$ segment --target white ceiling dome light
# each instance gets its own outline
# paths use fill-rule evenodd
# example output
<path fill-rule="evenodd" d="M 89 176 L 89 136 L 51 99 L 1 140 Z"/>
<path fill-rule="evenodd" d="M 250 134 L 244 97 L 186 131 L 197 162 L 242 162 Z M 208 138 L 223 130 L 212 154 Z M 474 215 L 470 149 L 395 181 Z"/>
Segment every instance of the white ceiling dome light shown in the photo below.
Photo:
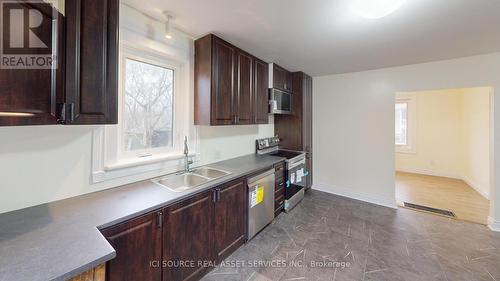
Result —
<path fill-rule="evenodd" d="M 397 10 L 402 7 L 406 0 L 349 0 L 352 11 L 358 15 L 364 18 L 371 19 L 377 19 L 382 18 L 389 15 L 393 13 Z"/>

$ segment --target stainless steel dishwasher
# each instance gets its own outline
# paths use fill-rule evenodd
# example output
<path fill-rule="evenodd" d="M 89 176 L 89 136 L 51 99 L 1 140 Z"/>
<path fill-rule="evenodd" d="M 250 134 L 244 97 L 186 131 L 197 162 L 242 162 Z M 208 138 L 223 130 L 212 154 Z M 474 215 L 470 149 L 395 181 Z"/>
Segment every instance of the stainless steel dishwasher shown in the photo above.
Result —
<path fill-rule="evenodd" d="M 249 241 L 253 237 L 274 219 L 275 171 L 272 169 L 256 176 L 248 180 L 248 232 L 247 237 Z"/>

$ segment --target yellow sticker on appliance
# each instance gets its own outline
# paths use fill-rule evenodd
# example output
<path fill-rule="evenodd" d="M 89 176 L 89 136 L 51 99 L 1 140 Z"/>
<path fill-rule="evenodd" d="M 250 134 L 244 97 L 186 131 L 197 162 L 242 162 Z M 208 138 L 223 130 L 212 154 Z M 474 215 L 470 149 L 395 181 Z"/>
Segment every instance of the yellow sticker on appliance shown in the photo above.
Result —
<path fill-rule="evenodd" d="M 252 208 L 262 202 L 264 197 L 264 187 L 262 186 L 255 186 L 255 189 L 251 192 L 250 201 L 250 207 Z"/>
<path fill-rule="evenodd" d="M 263 186 L 259 186 L 257 190 L 257 204 L 261 203 L 263 201 L 264 195 L 264 188 Z"/>

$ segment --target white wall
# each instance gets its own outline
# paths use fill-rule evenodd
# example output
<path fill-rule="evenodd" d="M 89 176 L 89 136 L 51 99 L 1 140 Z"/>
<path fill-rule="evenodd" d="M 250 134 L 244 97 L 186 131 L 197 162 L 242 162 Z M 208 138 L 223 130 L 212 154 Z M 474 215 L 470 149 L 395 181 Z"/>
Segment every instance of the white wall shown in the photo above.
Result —
<path fill-rule="evenodd" d="M 395 166 L 397 171 L 416 173 L 461 179 L 465 181 L 485 197 L 489 197 L 490 166 L 489 151 L 490 137 L 489 133 L 490 125 L 490 94 L 493 89 L 486 87 L 479 88 L 453 89 L 417 92 L 411 92 L 416 98 L 416 148 L 415 153 L 395 153 Z"/>
<path fill-rule="evenodd" d="M 496 90 L 500 89 L 500 53 L 443 61 L 362 72 L 318 77 L 314 77 L 314 144 L 316 153 L 314 158 L 315 172 L 314 176 L 315 188 L 335 193 L 343 194 L 387 205 L 395 205 L 394 152 L 394 93 L 398 92 L 490 86 Z M 490 226 L 500 229 L 500 203 L 500 193 L 496 184 L 490 195 L 492 204 Z M 492 150 L 496 159 L 500 159 L 500 138 L 496 138 Z M 495 168 L 492 177 L 500 177 L 500 165 Z M 495 98 L 494 108 L 500 108 L 500 98 Z M 494 120 L 500 120 L 500 110 L 495 110 Z M 500 133 L 500 121 L 494 123 L 495 131 Z"/>
<path fill-rule="evenodd" d="M 0 127 L 0 213 L 57 200 L 105 189 L 157 176 L 159 172 L 152 172 L 118 179 L 97 184 L 91 184 L 92 146 L 92 131 L 95 126 L 32 126 L 28 127 Z M 274 126 L 272 119 L 269 125 L 232 126 L 228 127 L 192 127 L 193 134 L 197 136 L 199 142 L 196 149 L 201 153 L 201 160 L 198 164 L 206 164 L 255 152 L 255 139 L 274 135 Z M 134 22 L 121 23 L 121 39 L 130 42 L 144 45 L 172 56 L 188 56 L 192 63 L 192 39 L 178 31 L 175 35 L 180 39 L 166 43 L 160 39 L 162 35 L 157 31 L 162 29 L 162 24 L 150 20 L 133 10 L 122 5 L 121 10 L 126 16 L 121 15 L 121 19 L 134 19 Z M 191 86 L 186 94 L 193 95 Z"/>

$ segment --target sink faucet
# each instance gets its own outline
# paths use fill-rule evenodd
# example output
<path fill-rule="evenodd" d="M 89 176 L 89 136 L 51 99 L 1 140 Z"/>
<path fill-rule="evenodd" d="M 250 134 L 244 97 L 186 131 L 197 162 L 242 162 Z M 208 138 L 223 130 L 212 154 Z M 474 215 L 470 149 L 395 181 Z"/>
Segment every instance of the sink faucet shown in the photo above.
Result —
<path fill-rule="evenodd" d="M 192 163 L 193 165 L 193 161 L 189 159 L 189 153 L 188 140 L 187 136 L 185 136 L 184 141 L 184 148 L 185 162 L 185 166 L 184 173 L 187 173 L 191 171 L 190 166 Z"/>

